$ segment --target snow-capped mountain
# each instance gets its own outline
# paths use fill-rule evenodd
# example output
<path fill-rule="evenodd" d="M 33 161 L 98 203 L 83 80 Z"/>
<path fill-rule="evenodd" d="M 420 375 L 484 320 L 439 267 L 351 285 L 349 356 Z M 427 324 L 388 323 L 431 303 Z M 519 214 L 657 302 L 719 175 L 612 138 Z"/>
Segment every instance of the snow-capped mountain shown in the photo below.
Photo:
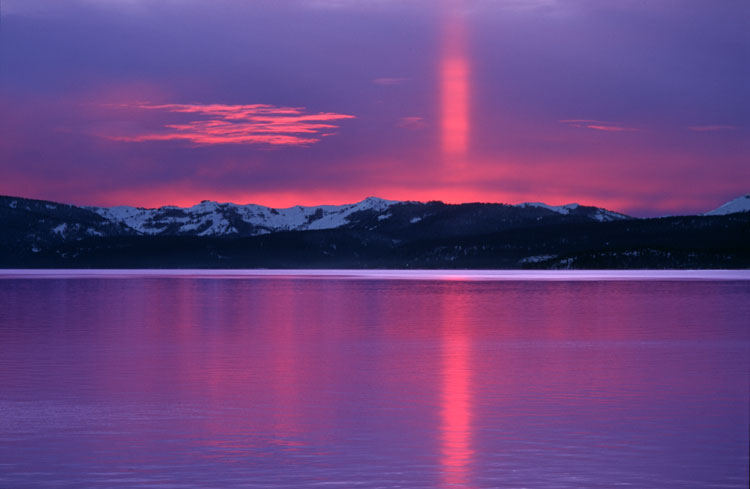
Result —
<path fill-rule="evenodd" d="M 392 201 L 370 196 L 361 202 L 344 205 L 300 206 L 278 209 L 252 204 L 243 205 L 205 201 L 188 208 L 169 206 L 152 209 L 125 206 L 109 207 L 88 207 L 87 209 L 112 222 L 126 226 L 138 233 L 147 235 L 252 236 L 284 231 L 320 230 L 354 226 L 358 223 L 370 230 L 383 227 L 394 217 L 393 206 L 409 209 L 408 225 L 413 225 L 442 212 L 449 207 L 457 207 L 439 203 L 442 208 L 435 210 L 435 203 L 427 203 Z M 534 218 L 557 214 L 603 222 L 630 218 L 625 215 L 599 208 L 570 204 L 563 206 L 551 206 L 541 203 L 525 203 L 515 206 L 500 206 L 496 204 L 468 204 L 464 205 L 498 206 L 508 210 L 515 209 L 519 212 L 525 209 L 542 211 L 526 216 Z"/>
<path fill-rule="evenodd" d="M 709 216 L 725 215 L 750 211 L 750 193 L 734 199 L 709 212 L 704 213 L 704 215 Z"/>
<path fill-rule="evenodd" d="M 364 212 L 382 213 L 397 202 L 373 197 L 369 197 L 358 203 L 338 206 L 330 205 L 305 207 L 300 206 L 278 209 L 253 204 L 243 205 L 205 201 L 188 208 L 169 206 L 151 209 L 122 206 L 108 208 L 104 207 L 89 207 L 88 209 L 110 221 L 121 223 L 141 234 L 152 235 L 186 235 L 209 236 L 238 235 L 249 236 L 284 231 L 316 230 L 337 228 L 348 224 L 354 215 Z"/>

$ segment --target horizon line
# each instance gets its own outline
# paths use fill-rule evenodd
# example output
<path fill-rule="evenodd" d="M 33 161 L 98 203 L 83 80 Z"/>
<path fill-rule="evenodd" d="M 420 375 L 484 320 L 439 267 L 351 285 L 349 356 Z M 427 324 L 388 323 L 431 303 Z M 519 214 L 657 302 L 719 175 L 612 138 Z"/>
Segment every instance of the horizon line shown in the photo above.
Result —
<path fill-rule="evenodd" d="M 583 204 L 576 202 L 570 202 L 563 204 L 551 204 L 541 201 L 526 201 L 513 204 L 507 202 L 491 201 L 474 201 L 452 202 L 438 199 L 422 200 L 410 200 L 388 199 L 372 195 L 356 201 L 337 204 L 321 204 L 307 205 L 297 204 L 285 207 L 276 207 L 252 202 L 242 203 L 204 199 L 194 204 L 185 206 L 173 204 L 166 204 L 154 207 L 123 204 L 111 205 L 82 205 L 52 200 L 0 194 L 0 198 L 19 199 L 53 203 L 55 204 L 72 206 L 80 208 L 104 208 L 127 207 L 138 209 L 151 210 L 166 208 L 188 209 L 208 202 L 220 205 L 230 205 L 242 207 L 249 206 L 254 206 L 277 210 L 287 210 L 295 208 L 336 207 L 352 206 L 370 200 L 376 200 L 394 204 L 409 203 L 425 204 L 430 203 L 440 203 L 446 205 L 466 205 L 470 204 L 503 205 L 515 207 L 526 205 L 534 205 L 550 207 L 566 207 L 573 206 L 598 208 L 630 217 L 637 217 L 630 214 L 593 204 Z M 667 214 L 651 217 L 666 217 L 700 215 L 716 210 L 733 201 L 741 198 L 750 196 L 749 192 L 726 201 L 715 207 L 695 214 Z"/>

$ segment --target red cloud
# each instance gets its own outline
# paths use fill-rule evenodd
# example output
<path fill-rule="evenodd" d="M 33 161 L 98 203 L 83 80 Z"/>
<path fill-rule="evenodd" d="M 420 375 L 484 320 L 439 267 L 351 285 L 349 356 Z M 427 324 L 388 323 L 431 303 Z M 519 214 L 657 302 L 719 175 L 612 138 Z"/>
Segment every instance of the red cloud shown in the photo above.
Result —
<path fill-rule="evenodd" d="M 689 129 L 696 132 L 712 132 L 725 131 L 729 130 L 730 131 L 736 129 L 736 126 L 726 125 L 704 125 L 702 126 L 690 126 Z"/>
<path fill-rule="evenodd" d="M 411 130 L 418 130 L 426 128 L 428 124 L 422 117 L 412 116 L 414 117 L 403 117 L 397 122 L 396 126 L 400 128 Z"/>
<path fill-rule="evenodd" d="M 400 85 L 405 83 L 409 81 L 409 78 L 377 78 L 373 80 L 373 84 L 382 85 L 387 85 L 385 86 L 394 85 Z"/>
<path fill-rule="evenodd" d="M 638 131 L 638 129 L 624 126 L 619 123 L 595 120 L 577 119 L 571 119 L 567 120 L 561 120 L 558 122 L 572 127 L 583 128 L 600 131 L 611 132 L 629 132 Z"/>
<path fill-rule="evenodd" d="M 335 122 L 355 117 L 350 115 L 331 113 L 305 114 L 304 108 L 280 107 L 262 104 L 244 105 L 205 104 L 165 104 L 159 105 L 141 103 L 129 107 L 145 110 L 161 111 L 171 113 L 194 114 L 202 118 L 184 123 L 165 124 L 160 131 L 127 136 L 115 136 L 110 139 L 133 142 L 152 141 L 183 140 L 202 145 L 233 144 L 258 144 L 299 146 L 313 144 L 339 127 Z"/>

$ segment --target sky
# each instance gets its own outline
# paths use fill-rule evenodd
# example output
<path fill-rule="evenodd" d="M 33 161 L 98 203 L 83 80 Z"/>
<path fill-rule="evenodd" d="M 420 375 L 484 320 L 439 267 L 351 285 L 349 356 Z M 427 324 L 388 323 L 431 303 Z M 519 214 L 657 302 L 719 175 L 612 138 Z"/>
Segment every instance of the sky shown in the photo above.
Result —
<path fill-rule="evenodd" d="M 744 0 L 197 0 L 0 0 L 0 194 L 86 205 L 191 205 L 204 200 L 281 206 L 355 203 L 370 195 L 395 200 L 566 204 L 573 201 L 642 216 L 703 212 L 750 191 L 750 4 Z"/>

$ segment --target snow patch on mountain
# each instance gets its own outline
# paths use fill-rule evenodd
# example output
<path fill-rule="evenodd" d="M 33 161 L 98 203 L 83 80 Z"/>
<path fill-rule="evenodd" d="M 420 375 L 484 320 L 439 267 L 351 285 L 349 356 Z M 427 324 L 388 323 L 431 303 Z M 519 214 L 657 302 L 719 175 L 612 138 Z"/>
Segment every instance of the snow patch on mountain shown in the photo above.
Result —
<path fill-rule="evenodd" d="M 64 237 L 67 229 L 67 223 L 62 223 L 52 229 L 53 233 L 59 234 L 60 236 Z"/>
<path fill-rule="evenodd" d="M 596 212 L 590 217 L 600 222 L 607 222 L 625 219 L 630 219 L 630 217 L 626 215 L 619 213 L 600 208 L 597 208 Z"/>
<path fill-rule="evenodd" d="M 146 230 L 146 222 L 153 214 L 156 209 L 146 209 L 127 206 L 117 206 L 109 208 L 92 207 L 88 208 L 108 220 L 122 223 L 131 228 L 139 232 L 146 234 L 153 234 Z"/>
<path fill-rule="evenodd" d="M 571 211 L 576 209 L 581 206 L 576 203 L 572 203 L 561 206 L 551 206 L 544 203 L 538 202 L 527 202 L 516 205 L 516 207 L 525 208 L 531 207 L 542 208 L 564 215 L 568 215 Z"/>
<path fill-rule="evenodd" d="M 542 208 L 563 215 L 568 215 L 584 210 L 585 216 L 600 222 L 607 222 L 631 218 L 626 215 L 600 208 L 584 207 L 577 203 L 572 203 L 560 206 L 552 206 L 544 203 L 536 202 L 528 202 L 519 204 L 515 207 L 524 208 Z M 593 209 L 593 213 L 588 211 Z"/>
<path fill-rule="evenodd" d="M 742 212 L 746 212 L 750 211 L 750 194 L 747 194 L 730 201 L 711 211 L 704 213 L 707 216 L 715 216 L 732 214 Z"/>
<path fill-rule="evenodd" d="M 550 260 L 556 258 L 558 255 L 536 255 L 534 256 L 530 256 L 523 258 L 519 261 L 520 264 L 537 263 Z"/>

